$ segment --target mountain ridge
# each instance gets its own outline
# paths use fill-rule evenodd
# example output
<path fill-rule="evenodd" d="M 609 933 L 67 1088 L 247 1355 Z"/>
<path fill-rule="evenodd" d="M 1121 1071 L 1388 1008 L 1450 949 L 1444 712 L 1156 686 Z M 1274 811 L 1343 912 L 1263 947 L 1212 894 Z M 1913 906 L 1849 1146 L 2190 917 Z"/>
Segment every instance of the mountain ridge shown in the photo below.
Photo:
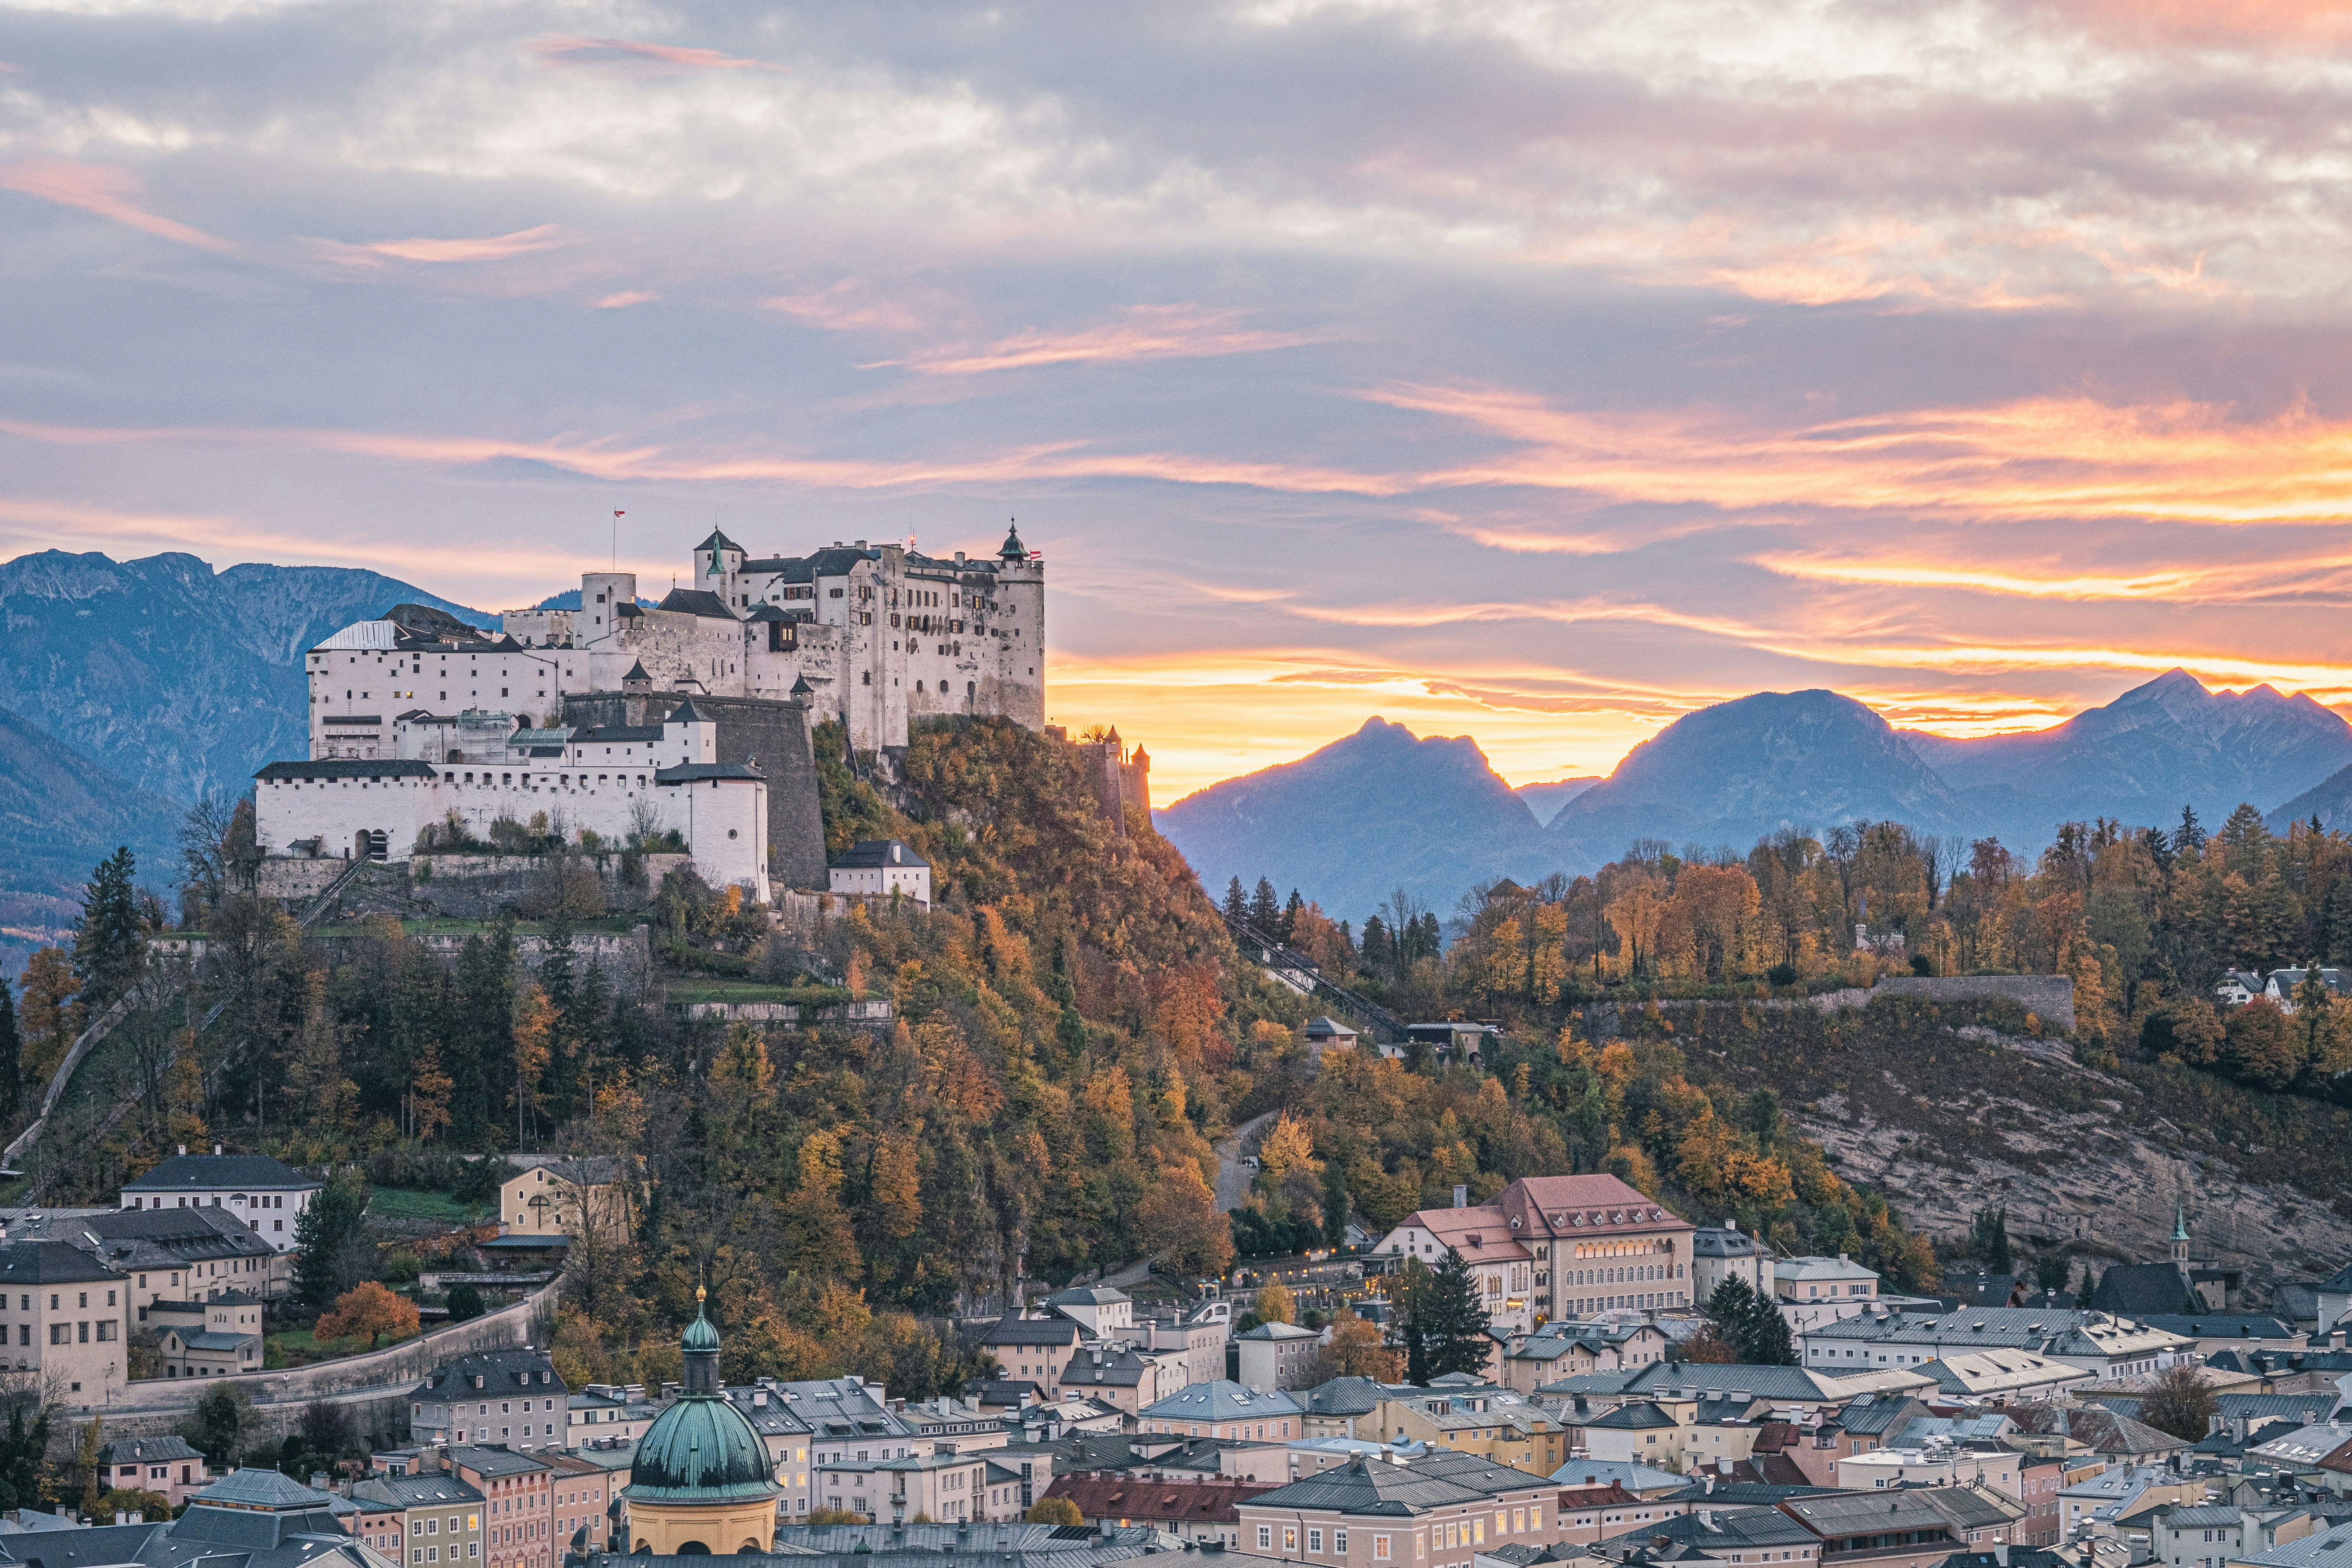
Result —
<path fill-rule="evenodd" d="M 1727 844 L 1741 854 L 1757 839 L 1786 826 L 1814 837 L 1834 822 L 1899 817 L 1925 833 L 1967 833 L 1979 818 L 1879 714 L 1857 700 L 1822 689 L 1790 693 L 1759 693 L 1687 713 L 1633 750 L 1605 781 L 1567 803 L 1547 831 L 1560 841 L 1571 868 L 1587 872 L 1619 856 L 1633 837 Z"/>
<path fill-rule="evenodd" d="M 1525 802 L 1491 769 L 1482 750 L 1468 737 L 1417 737 L 1407 728 L 1373 715 L 1357 731 L 1304 757 L 1195 791 L 1153 815 L 1157 829 L 1183 853 L 1213 893 L 1235 875 L 1248 887 L 1265 875 L 1284 892 L 1296 886 L 1337 919 L 1360 919 L 1400 886 L 1425 903 L 1448 908 L 1472 880 L 1538 877 L 1550 868 L 1541 829 Z"/>
<path fill-rule="evenodd" d="M 433 605 L 478 625 L 497 620 L 383 574 L 358 569 L 243 563 L 218 573 L 193 553 L 171 552 L 129 561 L 51 549 L 0 563 L 0 685 L 13 711 L 113 773 L 135 780 L 159 798 L 185 802 L 211 789 L 239 793 L 262 762 L 308 754 L 308 697 L 300 654 L 333 631 L 406 601 Z"/>
<path fill-rule="evenodd" d="M 2171 826 L 2186 805 L 2213 826 L 2240 804 L 2294 799 L 2272 813 L 2273 825 L 2317 814 L 2330 826 L 2352 826 L 2352 724 L 2305 695 L 2286 696 L 2266 686 L 2217 693 L 2177 668 L 2048 729 L 2018 735 L 1960 740 L 1895 728 L 1862 702 L 1827 689 L 1756 694 L 1692 711 L 1630 752 L 1605 780 L 1527 786 L 1514 793 L 1541 826 L 1537 845 L 1481 805 L 1463 823 L 1462 780 L 1416 803 L 1408 777 L 1391 773 L 1380 749 L 1351 746 L 1375 726 L 1412 742 L 1411 731 L 1380 720 L 1303 759 L 1197 790 L 1165 814 L 1163 828 L 1210 880 L 1276 873 L 1336 914 L 1355 909 L 1382 873 L 1361 863 L 1370 853 L 1411 872 L 1409 888 L 1442 910 L 1464 892 L 1504 874 L 1524 881 L 1556 871 L 1582 874 L 1621 856 L 1636 838 L 1744 852 L 1758 838 L 1783 826 L 1818 834 L 1842 820 L 1897 818 L 1920 832 L 1970 838 L 1990 836 L 2028 855 L 2048 842 L 2060 823 L 2109 816 L 2137 826 Z M 1323 807 L 1306 797 L 1326 788 L 1352 798 L 1384 791 L 1385 845 L 1349 832 L 1284 837 L 1282 824 L 1312 820 Z M 1412 743 L 1477 749 L 1465 738 Z M 1502 787 L 1478 752 L 1477 773 Z M 1548 790 L 1567 795 L 1546 812 Z M 1246 804 L 1225 793 L 1246 784 Z"/>

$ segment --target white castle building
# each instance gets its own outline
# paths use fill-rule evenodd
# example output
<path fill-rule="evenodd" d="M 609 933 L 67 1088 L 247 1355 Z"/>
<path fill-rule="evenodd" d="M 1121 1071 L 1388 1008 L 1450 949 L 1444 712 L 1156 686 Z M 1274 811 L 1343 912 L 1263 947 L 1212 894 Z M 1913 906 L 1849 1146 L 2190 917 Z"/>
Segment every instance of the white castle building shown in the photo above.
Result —
<path fill-rule="evenodd" d="M 811 725 L 838 719 L 860 752 L 904 748 L 910 719 L 949 714 L 1003 716 L 1035 730 L 1044 727 L 1044 565 L 1011 531 L 994 559 L 933 560 L 896 543 L 835 545 L 803 557 L 752 558 L 715 530 L 693 552 L 690 580 L 651 609 L 639 605 L 634 573 L 584 573 L 579 608 L 509 610 L 495 636 L 417 605 L 345 627 L 305 653 L 310 715 L 310 760 L 274 763 L 257 774 L 257 825 L 264 853 L 406 859 L 420 830 L 457 816 L 479 837 L 502 817 L 529 826 L 537 816 L 617 845 L 675 830 L 708 881 L 769 900 L 772 837 L 786 871 L 824 868 L 808 747 Z M 743 738 L 722 762 L 722 722 Z M 770 789 L 789 777 L 782 808 L 771 812 Z"/>
<path fill-rule="evenodd" d="M 562 731 L 471 722 L 442 729 L 434 738 L 455 742 L 428 761 L 419 757 L 311 760 L 269 763 L 256 775 L 257 830 L 264 854 L 311 853 L 334 858 L 407 859 L 421 830 L 457 818 L 477 837 L 487 839 L 500 818 L 530 826 L 537 818 L 572 837 L 586 829 L 614 847 L 677 833 L 705 880 L 716 887 L 739 886 L 758 901 L 769 902 L 767 781 L 753 767 L 717 761 L 717 724 L 696 711 L 689 698 L 656 725 Z"/>
<path fill-rule="evenodd" d="M 478 708 L 544 726 L 558 723 L 566 695 L 620 691 L 626 673 L 640 667 L 661 692 L 806 701 L 813 721 L 841 720 L 857 751 L 904 748 L 910 719 L 943 714 L 1004 716 L 1034 730 L 1044 727 L 1045 567 L 1011 531 L 994 559 L 932 559 L 896 543 L 839 545 L 800 557 L 753 558 L 715 530 L 693 552 L 688 587 L 676 587 L 653 609 L 639 605 L 635 573 L 583 573 L 580 608 L 507 611 L 497 639 L 476 635 L 451 619 L 440 626 L 372 620 L 345 628 L 308 652 L 312 757 L 366 759 L 397 754 L 391 721 L 414 703 L 441 714 Z"/>

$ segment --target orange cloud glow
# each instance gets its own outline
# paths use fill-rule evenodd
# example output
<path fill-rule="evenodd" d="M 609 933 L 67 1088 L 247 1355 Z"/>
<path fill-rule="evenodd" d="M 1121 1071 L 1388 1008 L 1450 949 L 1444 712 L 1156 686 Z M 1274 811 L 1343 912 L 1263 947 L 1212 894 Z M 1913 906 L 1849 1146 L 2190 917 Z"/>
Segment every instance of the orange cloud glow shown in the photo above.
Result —
<path fill-rule="evenodd" d="M 2352 426 L 2299 409 L 2260 423 L 2231 423 L 2227 407 L 2186 402 L 2117 407 L 2078 397 L 2032 399 L 1988 407 L 1907 411 L 1782 429 L 1705 412 L 1622 414 L 1557 410 L 1528 395 L 1496 388 L 1403 386 L 1366 395 L 1375 402 L 1454 418 L 1522 445 L 1521 452 L 1418 477 L 1420 485 L 1533 486 L 1649 501 L 1699 502 L 1734 509 L 1798 505 L 1840 510 L 1879 509 L 1995 518 L 2151 516 L 2212 522 L 2341 521 L 2352 472 Z"/>
<path fill-rule="evenodd" d="M 137 177 L 129 171 L 62 161 L 24 163 L 0 168 L 0 187 L 90 213 L 161 237 L 210 250 L 224 251 L 232 248 L 229 242 L 186 225 L 147 212 L 135 203 L 142 188 Z"/>
<path fill-rule="evenodd" d="M 1565 731 L 1557 711 L 1486 700 L 1421 674 L 1368 665 L 1343 652 L 1265 650 L 1116 660 L 1053 656 L 1048 669 L 1048 721 L 1074 726 L 1114 721 L 1129 742 L 1141 742 L 1152 756 L 1154 803 L 1161 806 L 1221 779 L 1293 759 L 1351 732 L 1374 712 L 1424 735 L 1474 733 L 1497 772 L 1516 783 L 1607 769 L 1626 751 L 1670 721 L 1684 704 L 1661 711 L 1643 694 L 1630 694 L 1624 706 L 1584 709 L 1572 731 Z M 1498 671 L 1497 690 L 1510 681 Z"/>
<path fill-rule="evenodd" d="M 1072 332 L 1031 332 L 1007 338 L 976 353 L 884 362 L 930 374 L 969 374 L 1053 364 L 1206 357 L 1260 353 L 1317 341 L 1312 333 L 1264 331 L 1236 327 L 1242 312 L 1182 305 L 1132 307 L 1123 321 Z"/>
<path fill-rule="evenodd" d="M 446 238 L 420 237 L 350 245 L 330 241 L 321 243 L 332 258 L 353 266 L 380 267 L 383 258 L 428 264 L 498 260 L 560 247 L 568 242 L 556 225 L 546 225 L 496 237 Z"/>
<path fill-rule="evenodd" d="M 640 290 L 627 290 L 603 297 L 595 302 L 596 308 L 605 310 L 625 308 L 658 300 L 659 294 Z"/>

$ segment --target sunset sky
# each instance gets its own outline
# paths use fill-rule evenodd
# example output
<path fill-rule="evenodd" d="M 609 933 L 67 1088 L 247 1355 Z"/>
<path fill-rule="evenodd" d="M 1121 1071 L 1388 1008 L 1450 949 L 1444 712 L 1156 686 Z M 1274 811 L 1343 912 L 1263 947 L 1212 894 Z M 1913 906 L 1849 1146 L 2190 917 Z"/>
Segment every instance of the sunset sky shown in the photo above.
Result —
<path fill-rule="evenodd" d="M 1959 735 L 2042 726 L 2179 664 L 2213 685 L 2270 684 L 2352 706 L 2352 10 L 2284 3 L 1736 4 L 1271 0 L 1196 4 L 687 5 L 348 0 L 0 0 L 0 557 L 42 549 L 370 566 L 491 611 L 571 586 L 614 547 L 656 597 L 713 523 L 759 552 L 913 534 L 925 552 L 993 551 L 1010 516 L 1047 561 L 1055 721 L 1115 723 L 1153 752 L 1158 798 L 1304 752 L 1381 714 L 1426 733 L 1471 733 L 1514 784 L 1597 771 L 1689 708 L 1756 690 L 1833 686 L 1905 723 Z"/>

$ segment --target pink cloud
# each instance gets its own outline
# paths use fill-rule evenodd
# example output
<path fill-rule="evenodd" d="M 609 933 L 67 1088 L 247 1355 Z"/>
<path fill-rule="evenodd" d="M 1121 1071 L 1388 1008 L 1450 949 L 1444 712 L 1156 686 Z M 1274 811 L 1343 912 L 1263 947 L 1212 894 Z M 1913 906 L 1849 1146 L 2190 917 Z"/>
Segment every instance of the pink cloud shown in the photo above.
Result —
<path fill-rule="evenodd" d="M 1067 333 L 1030 332 L 1007 338 L 976 353 L 938 354 L 879 363 L 900 364 L 928 374 L 967 374 L 1054 364 L 1220 356 L 1264 352 L 1318 341 L 1315 333 L 1264 331 L 1238 327 L 1241 312 L 1181 305 L 1132 307 L 1119 322 Z"/>
<path fill-rule="evenodd" d="M 380 267 L 383 258 L 428 264 L 497 260 L 561 247 L 569 242 L 555 225 L 544 225 L 496 237 L 441 238 L 418 237 L 353 245 L 332 241 L 320 242 L 330 258 L 350 266 Z"/>
<path fill-rule="evenodd" d="M 605 296 L 594 302 L 599 310 L 619 309 L 656 300 L 660 298 L 659 294 L 640 290 L 627 290 Z"/>
<path fill-rule="evenodd" d="M 142 189 L 138 177 L 129 171 L 60 161 L 21 163 L 0 168 L 0 187 L 96 215 L 167 239 L 220 252 L 232 248 L 228 241 L 144 210 L 135 203 Z"/>
<path fill-rule="evenodd" d="M 924 318 L 899 298 L 872 298 L 868 287 L 856 279 L 845 279 L 826 289 L 805 294 L 769 298 L 763 304 L 809 324 L 829 331 L 908 331 L 919 330 L 926 324 Z"/>
<path fill-rule="evenodd" d="M 527 47 L 545 66 L 604 69 L 632 75 L 667 75 L 684 70 L 717 69 L 720 70 L 747 69 L 782 72 L 792 68 L 774 63 L 725 55 L 714 50 L 614 38 L 593 38 L 565 36 L 550 36 L 532 40 Z"/>
<path fill-rule="evenodd" d="M 467 465 L 507 458 L 523 459 L 610 480 L 780 481 L 863 489 L 950 484 L 1081 479 L 1147 479 L 1190 484 L 1237 485 L 1285 492 L 1392 494 L 1400 486 L 1344 470 L 1228 460 L 1181 453 L 1092 453 L 1073 443 L 1041 444 L 978 457 L 886 460 L 809 458 L 756 454 L 736 456 L 680 453 L 652 444 L 626 446 L 606 439 L 516 440 L 494 437 L 415 436 L 333 430 L 68 426 L 0 419 L 0 434 L 66 446 L 192 445 L 241 448 L 274 447 L 345 453 L 407 462 Z"/>

